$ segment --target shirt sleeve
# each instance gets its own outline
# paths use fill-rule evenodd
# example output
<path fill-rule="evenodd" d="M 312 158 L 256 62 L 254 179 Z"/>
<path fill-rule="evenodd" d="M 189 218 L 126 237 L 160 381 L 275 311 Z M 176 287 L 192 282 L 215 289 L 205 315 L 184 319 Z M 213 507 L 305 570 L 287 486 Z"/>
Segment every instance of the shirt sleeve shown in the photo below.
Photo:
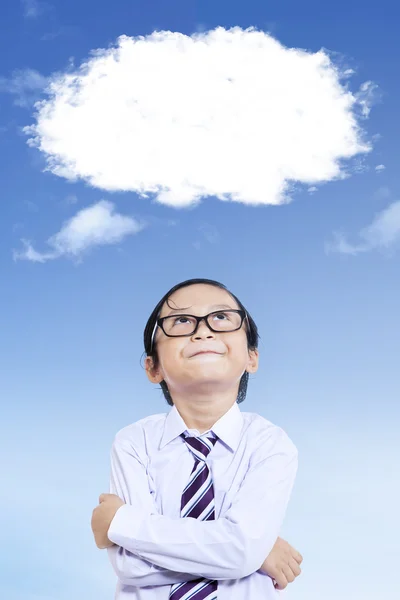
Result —
<path fill-rule="evenodd" d="M 298 450 L 283 430 L 275 425 L 264 433 L 251 457 L 248 470 L 238 491 L 224 515 L 216 520 L 202 521 L 191 517 L 174 519 L 159 514 L 146 503 L 130 502 L 131 498 L 117 510 L 108 530 L 109 539 L 131 553 L 156 565 L 172 571 L 191 573 L 211 579 L 240 579 L 258 571 L 274 545 L 282 525 L 294 483 L 298 465 Z M 135 478 L 135 491 L 145 487 L 145 473 L 138 469 Z M 120 447 L 115 447 L 116 456 L 122 451 Z"/>
<path fill-rule="evenodd" d="M 110 493 L 117 495 L 133 509 L 137 507 L 139 515 L 143 511 L 148 515 L 154 515 L 158 514 L 148 483 L 145 465 L 133 447 L 127 447 L 119 442 L 114 442 L 111 453 Z M 109 559 L 118 578 L 123 584 L 137 587 L 169 585 L 175 583 L 189 581 L 199 577 L 188 573 L 182 573 L 155 565 L 143 558 L 118 545 L 114 545 L 107 548 Z"/>

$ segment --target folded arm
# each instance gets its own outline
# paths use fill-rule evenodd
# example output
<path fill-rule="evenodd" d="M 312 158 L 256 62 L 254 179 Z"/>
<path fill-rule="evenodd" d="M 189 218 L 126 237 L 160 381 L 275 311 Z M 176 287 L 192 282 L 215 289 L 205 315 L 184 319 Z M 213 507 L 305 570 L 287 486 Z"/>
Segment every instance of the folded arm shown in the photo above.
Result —
<path fill-rule="evenodd" d="M 132 446 L 127 446 L 115 441 L 111 450 L 111 460 L 110 493 L 117 495 L 133 509 L 137 506 L 138 512 L 136 518 L 143 512 L 148 516 L 159 514 L 148 485 L 146 470 L 144 462 Z M 116 544 L 107 548 L 109 559 L 118 578 L 123 584 L 137 587 L 170 585 L 174 583 L 189 581 L 200 577 L 189 573 L 183 573 L 158 566 L 120 546 Z"/>
<path fill-rule="evenodd" d="M 147 575 L 158 574 L 165 578 L 182 575 L 176 582 L 203 577 L 217 580 L 242 578 L 258 570 L 274 546 L 283 521 L 297 471 L 297 449 L 282 429 L 273 426 L 264 436 L 253 455 L 249 469 L 231 505 L 223 517 L 210 521 L 202 521 L 190 517 L 174 519 L 158 514 L 153 504 L 149 505 L 149 490 L 145 466 L 131 443 L 114 441 L 112 453 L 114 475 L 123 485 L 115 492 L 127 503 L 118 509 L 108 531 L 108 538 L 124 550 L 118 551 L 109 548 L 109 554 L 120 559 L 118 565 L 121 575 L 139 575 L 137 568 L 143 569 L 147 560 L 150 570 Z M 134 483 L 134 497 L 121 495 L 122 488 L 128 489 L 121 465 L 129 462 L 133 470 L 130 474 Z"/>
<path fill-rule="evenodd" d="M 115 545 L 107 548 L 110 561 L 119 580 L 125 585 L 137 587 L 169 585 L 176 583 L 190 581 L 198 578 L 200 576 L 187 573 L 182 573 L 163 568 L 153 564 L 152 563 L 133 554 L 124 548 Z"/>

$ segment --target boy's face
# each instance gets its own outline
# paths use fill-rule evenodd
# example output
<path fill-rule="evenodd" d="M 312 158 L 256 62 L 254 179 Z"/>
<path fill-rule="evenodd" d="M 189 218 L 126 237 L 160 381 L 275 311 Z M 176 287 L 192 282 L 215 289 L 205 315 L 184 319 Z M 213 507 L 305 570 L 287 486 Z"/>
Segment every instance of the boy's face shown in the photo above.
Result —
<path fill-rule="evenodd" d="M 159 327 L 156 331 L 155 340 L 159 361 L 158 367 L 154 370 L 151 357 L 146 357 L 146 369 L 149 379 L 155 383 L 166 382 L 172 397 L 175 389 L 176 393 L 200 390 L 210 386 L 210 390 L 226 389 L 238 385 L 241 377 L 245 371 L 254 373 L 258 366 L 258 351 L 248 351 L 245 320 L 240 330 L 232 332 L 212 332 L 205 322 L 201 321 L 197 331 L 189 337 L 167 337 Z M 165 303 L 161 311 L 160 317 L 182 313 L 203 316 L 214 311 L 225 309 L 240 309 L 236 302 L 227 291 L 210 285 L 202 284 L 195 284 L 176 291 L 169 299 L 169 305 Z"/>

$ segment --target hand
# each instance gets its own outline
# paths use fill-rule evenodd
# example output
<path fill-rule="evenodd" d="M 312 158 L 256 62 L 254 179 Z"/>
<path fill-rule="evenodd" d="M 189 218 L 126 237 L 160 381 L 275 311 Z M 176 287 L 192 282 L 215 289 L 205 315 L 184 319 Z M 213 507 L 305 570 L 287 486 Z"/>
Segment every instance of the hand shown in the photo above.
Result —
<path fill-rule="evenodd" d="M 301 573 L 300 565 L 303 559 L 300 553 L 296 550 L 286 541 L 278 537 L 274 546 L 270 553 L 261 566 L 260 570 L 270 576 L 274 581 L 274 588 L 280 590 L 285 589 L 289 583 L 293 582 L 296 577 Z"/>
<path fill-rule="evenodd" d="M 117 511 L 125 502 L 115 494 L 110 494 L 106 493 L 99 496 L 99 505 L 93 510 L 91 522 L 91 526 L 97 547 L 103 549 L 114 545 L 107 537 L 108 530 L 113 519 Z"/>

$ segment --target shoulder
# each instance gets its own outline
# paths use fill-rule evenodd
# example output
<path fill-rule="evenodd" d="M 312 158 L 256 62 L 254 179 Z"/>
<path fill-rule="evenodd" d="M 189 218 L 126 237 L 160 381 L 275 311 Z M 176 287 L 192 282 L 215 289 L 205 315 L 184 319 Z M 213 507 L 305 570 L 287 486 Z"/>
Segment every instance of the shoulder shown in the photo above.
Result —
<path fill-rule="evenodd" d="M 129 424 L 118 430 L 115 436 L 115 441 L 123 443 L 129 441 L 133 438 L 136 439 L 141 436 L 145 435 L 147 431 L 156 429 L 164 424 L 167 414 L 168 413 L 157 413 L 159 414 L 150 415 L 130 424 Z"/>
<path fill-rule="evenodd" d="M 133 450 L 139 455 L 143 457 L 147 456 L 147 448 L 150 440 L 158 439 L 162 433 L 166 417 L 168 413 L 159 413 L 142 418 L 137 421 L 127 425 L 116 432 L 113 442 L 113 448 L 118 447 L 122 447 Z"/>
<path fill-rule="evenodd" d="M 244 423 L 243 431 L 247 441 L 253 446 L 255 455 L 265 457 L 272 454 L 283 453 L 297 459 L 298 454 L 298 450 L 295 444 L 288 434 L 283 428 L 257 413 L 249 412 L 242 412 Z"/>

